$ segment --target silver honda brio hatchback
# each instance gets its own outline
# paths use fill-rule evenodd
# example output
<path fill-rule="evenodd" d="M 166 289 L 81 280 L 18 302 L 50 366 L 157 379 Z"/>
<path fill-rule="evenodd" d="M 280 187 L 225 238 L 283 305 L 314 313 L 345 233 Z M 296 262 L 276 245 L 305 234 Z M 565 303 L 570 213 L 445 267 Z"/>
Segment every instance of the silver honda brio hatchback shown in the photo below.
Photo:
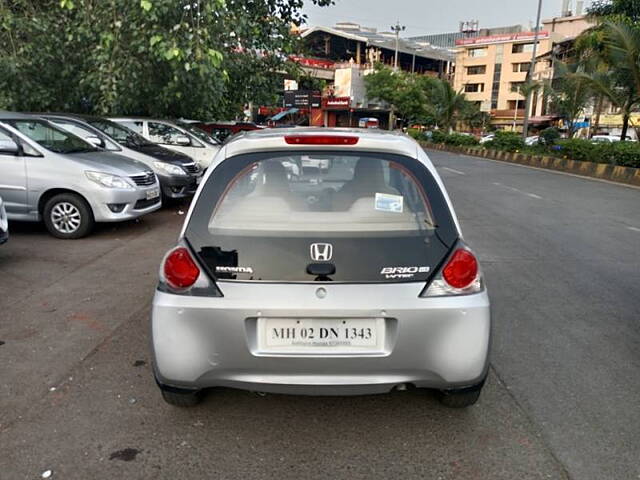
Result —
<path fill-rule="evenodd" d="M 490 304 L 476 256 L 464 242 L 453 208 L 436 170 L 421 147 L 408 136 L 369 130 L 315 129 L 276 129 L 248 133 L 224 145 L 204 178 L 193 201 L 177 245 L 163 259 L 152 311 L 152 342 L 155 378 L 167 403 L 184 407 L 196 404 L 207 387 L 228 387 L 264 392 L 312 395 L 346 395 L 382 393 L 410 387 L 436 389 L 445 406 L 464 407 L 476 403 L 487 374 L 490 339 Z"/>

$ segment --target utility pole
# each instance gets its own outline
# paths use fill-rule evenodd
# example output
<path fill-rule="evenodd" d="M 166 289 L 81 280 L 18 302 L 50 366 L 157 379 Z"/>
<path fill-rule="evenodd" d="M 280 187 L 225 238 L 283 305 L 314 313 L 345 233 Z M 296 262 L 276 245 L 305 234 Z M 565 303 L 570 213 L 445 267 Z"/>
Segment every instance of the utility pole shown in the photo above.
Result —
<path fill-rule="evenodd" d="M 393 26 L 391 26 L 391 30 L 396 33 L 395 34 L 395 53 L 394 66 L 394 70 L 398 71 L 398 60 L 399 40 L 399 36 L 400 32 L 405 30 L 407 26 L 401 26 L 399 22 L 399 21 Z"/>
<path fill-rule="evenodd" d="M 538 0 L 538 5 L 536 25 L 532 58 L 528 75 L 528 81 L 532 83 L 535 72 L 537 50 L 539 38 L 542 4 L 542 0 Z M 525 111 L 523 123 L 523 138 L 526 139 L 528 135 L 529 123 L 529 113 L 531 105 L 532 97 L 533 92 L 528 88 L 525 105 Z M 517 108 L 517 101 L 516 106 Z"/>

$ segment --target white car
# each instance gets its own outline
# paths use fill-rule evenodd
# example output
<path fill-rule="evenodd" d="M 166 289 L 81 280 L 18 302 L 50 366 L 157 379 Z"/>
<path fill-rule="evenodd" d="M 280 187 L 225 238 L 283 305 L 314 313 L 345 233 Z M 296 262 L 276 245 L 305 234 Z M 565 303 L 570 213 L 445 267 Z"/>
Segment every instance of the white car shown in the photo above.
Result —
<path fill-rule="evenodd" d="M 123 117 L 115 117 L 110 119 L 134 131 L 150 141 L 172 150 L 183 153 L 194 159 L 203 171 L 210 166 L 220 147 L 213 138 L 204 138 L 209 137 L 204 131 L 204 136 L 193 131 L 196 127 L 167 120 Z"/>
<path fill-rule="evenodd" d="M 622 139 L 621 138 L 620 136 L 608 135 L 594 135 L 591 139 L 592 142 L 597 143 L 611 143 L 618 142 Z"/>
<path fill-rule="evenodd" d="M 0 244 L 5 243 L 8 239 L 9 234 L 8 225 L 8 220 L 6 212 L 2 198 L 0 196 Z"/>
<path fill-rule="evenodd" d="M 489 134 L 487 135 L 482 137 L 479 141 L 480 144 L 483 144 L 488 142 L 494 140 L 495 136 L 495 134 Z"/>
<path fill-rule="evenodd" d="M 450 201 L 438 173 L 422 148 L 410 137 L 375 129 L 296 128 L 255 131 L 233 138 L 224 145 L 216 165 L 208 170 L 190 207 L 177 244 L 164 256 L 152 309 L 151 340 L 155 378 L 165 401 L 179 407 L 195 406 L 204 390 L 216 386 L 272 393 L 304 395 L 356 395 L 382 393 L 411 387 L 436 389 L 443 404 L 452 407 L 472 406 L 478 399 L 488 371 L 491 328 L 490 302 L 477 258 L 464 241 Z M 314 164 L 301 178 L 289 178 L 286 164 Z M 326 172 L 312 160 L 328 160 Z"/>
<path fill-rule="evenodd" d="M 525 139 L 525 144 L 528 146 L 533 146 L 538 144 L 540 139 L 540 137 L 538 136 L 530 136 Z"/>

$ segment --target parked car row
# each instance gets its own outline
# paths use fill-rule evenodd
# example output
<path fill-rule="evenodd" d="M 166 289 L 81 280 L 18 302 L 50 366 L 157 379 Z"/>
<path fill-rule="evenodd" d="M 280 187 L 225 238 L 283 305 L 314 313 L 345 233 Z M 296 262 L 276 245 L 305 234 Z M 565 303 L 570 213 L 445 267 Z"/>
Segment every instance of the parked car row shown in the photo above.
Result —
<path fill-rule="evenodd" d="M 136 218 L 160 208 L 163 201 L 190 197 L 194 193 L 204 170 L 210 166 L 219 148 L 214 139 L 204 140 L 209 135 L 204 131 L 200 136 L 177 124 L 163 120 L 119 118 L 115 121 L 100 117 L 71 114 L 26 114 L 0 112 L 0 193 L 8 220 L 43 221 L 52 236 L 70 239 L 83 237 L 90 232 L 95 222 L 115 222 Z M 122 124 L 142 125 L 141 135 Z M 197 150 L 197 162 L 187 154 Z M 0 215 L 0 228 L 4 224 Z M 152 142 L 151 138 L 163 143 Z"/>

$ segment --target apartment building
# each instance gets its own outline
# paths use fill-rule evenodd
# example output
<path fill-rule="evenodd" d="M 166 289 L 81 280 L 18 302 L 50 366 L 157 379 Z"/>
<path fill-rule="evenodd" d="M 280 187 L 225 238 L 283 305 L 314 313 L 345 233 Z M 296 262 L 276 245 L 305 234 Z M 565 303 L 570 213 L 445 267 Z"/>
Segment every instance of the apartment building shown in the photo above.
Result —
<path fill-rule="evenodd" d="M 521 131 L 525 112 L 525 98 L 519 89 L 526 83 L 531 63 L 535 37 L 535 32 L 519 32 L 506 34 L 467 38 L 457 40 L 454 86 L 456 90 L 465 92 L 467 99 L 477 103 L 483 112 L 491 112 L 491 124 L 499 128 Z M 554 45 L 574 38 L 590 26 L 586 16 L 573 16 L 571 17 L 560 17 L 544 21 L 538 36 L 537 58 L 545 58 L 536 62 L 534 78 L 539 79 L 553 78 L 553 59 L 547 54 L 552 51 Z M 553 119 L 548 115 L 546 102 L 542 95 L 535 93 L 532 98 L 531 112 L 531 125 L 543 127 Z"/>

